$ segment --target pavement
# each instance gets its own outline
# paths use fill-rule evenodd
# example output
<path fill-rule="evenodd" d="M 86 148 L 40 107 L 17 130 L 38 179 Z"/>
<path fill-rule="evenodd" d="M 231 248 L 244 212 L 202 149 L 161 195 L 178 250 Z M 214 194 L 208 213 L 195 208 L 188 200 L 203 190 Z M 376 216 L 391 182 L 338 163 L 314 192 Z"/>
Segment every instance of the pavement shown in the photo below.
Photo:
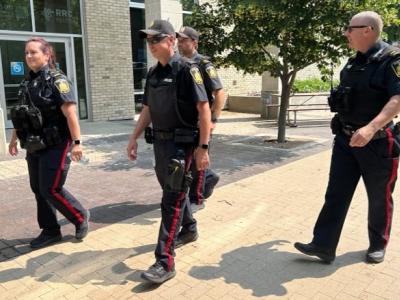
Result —
<path fill-rule="evenodd" d="M 361 182 L 354 196 L 343 231 L 335 261 L 330 266 L 298 253 L 292 245 L 297 241 L 307 242 L 311 239 L 313 226 L 323 202 L 329 169 L 331 137 L 328 116 L 309 115 L 298 121 L 299 127 L 287 129 L 288 142 L 282 145 L 271 141 L 277 133 L 275 124 L 253 115 L 224 112 L 213 137 L 212 150 L 212 168 L 221 175 L 221 180 L 204 209 L 196 213 L 200 237 L 197 241 L 176 250 L 176 277 L 160 286 L 147 284 L 140 279 L 140 273 L 154 263 L 154 252 L 160 220 L 160 190 L 154 175 L 151 148 L 140 140 L 138 162 L 128 162 L 125 157 L 126 142 L 133 127 L 133 121 L 81 122 L 86 155 L 89 164 L 73 164 L 65 186 L 91 211 L 90 233 L 81 243 L 73 238 L 74 228 L 60 216 L 64 238 L 60 244 L 34 251 L 28 247 L 29 241 L 39 233 L 36 218 L 35 200 L 29 188 L 23 151 L 17 158 L 0 157 L 0 299 L 253 299 L 400 299 L 400 267 L 399 208 L 395 206 L 392 234 L 385 261 L 377 266 L 364 263 L 365 250 L 368 246 L 366 193 Z M 395 190 L 394 199 L 400 198 L 399 191 Z"/>

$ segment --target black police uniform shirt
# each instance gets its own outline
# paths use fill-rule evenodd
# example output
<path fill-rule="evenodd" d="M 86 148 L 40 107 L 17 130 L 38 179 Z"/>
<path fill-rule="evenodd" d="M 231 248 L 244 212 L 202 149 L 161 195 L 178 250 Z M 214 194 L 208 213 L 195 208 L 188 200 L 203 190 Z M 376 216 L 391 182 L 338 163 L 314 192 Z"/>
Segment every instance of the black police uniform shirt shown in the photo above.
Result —
<path fill-rule="evenodd" d="M 29 95 L 33 103 L 41 111 L 43 118 L 43 128 L 54 126 L 57 126 L 60 134 L 63 139 L 70 137 L 67 121 L 61 110 L 61 106 L 65 103 L 72 103 L 76 104 L 76 97 L 70 81 L 61 71 L 55 70 L 50 70 L 48 64 L 36 73 L 31 70 L 27 78 L 28 82 Z"/>
<path fill-rule="evenodd" d="M 341 85 L 346 86 L 352 86 L 350 97 L 352 108 L 350 113 L 340 113 L 340 118 L 344 123 L 356 126 L 364 126 L 377 116 L 392 96 L 396 95 L 400 95 L 400 56 L 390 56 L 380 61 L 376 61 L 379 56 L 389 45 L 383 41 L 379 41 L 374 45 L 365 53 L 358 52 L 354 57 L 350 58 L 340 75 Z"/>
<path fill-rule="evenodd" d="M 171 109 L 172 105 L 174 105 L 173 101 L 176 101 L 176 97 L 186 105 L 192 107 L 197 115 L 197 110 L 196 106 L 198 102 L 207 102 L 208 100 L 202 76 L 197 65 L 192 65 L 189 63 L 181 63 L 189 61 L 176 53 L 171 58 L 168 63 L 164 66 L 158 62 L 155 66 L 151 68 L 147 76 L 144 95 L 143 104 L 150 107 L 150 113 L 152 120 L 152 124 L 154 129 L 168 130 L 180 127 L 178 124 L 182 124 L 177 120 L 178 118 L 175 109 Z M 161 94 L 162 101 L 168 101 L 165 105 L 165 110 L 161 111 L 155 112 L 150 103 L 153 90 L 160 87 L 170 87 L 175 91 L 176 95 L 171 95 Z M 177 64 L 181 64 L 179 70 L 176 75 L 176 86 L 174 83 L 174 68 Z M 197 124 L 197 119 L 195 121 Z"/>
<path fill-rule="evenodd" d="M 203 73 L 204 80 L 206 88 L 210 87 L 211 91 L 217 91 L 223 88 L 223 87 L 217 72 L 215 68 L 210 60 L 204 56 L 196 52 L 192 58 L 190 58 L 196 62 L 196 63 L 200 64 L 204 64 L 205 73 Z"/>

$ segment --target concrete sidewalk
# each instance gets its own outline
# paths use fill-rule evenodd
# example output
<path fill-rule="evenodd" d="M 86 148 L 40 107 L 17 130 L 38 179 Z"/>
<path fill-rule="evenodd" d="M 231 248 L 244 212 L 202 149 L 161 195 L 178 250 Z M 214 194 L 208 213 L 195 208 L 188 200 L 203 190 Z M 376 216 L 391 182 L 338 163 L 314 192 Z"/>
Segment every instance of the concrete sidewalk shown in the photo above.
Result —
<path fill-rule="evenodd" d="M 289 163 L 261 170 L 255 162 L 241 168 L 248 175 L 248 169 L 257 169 L 253 176 L 241 177 L 231 170 L 236 179 L 217 188 L 204 209 L 196 214 L 199 225 L 200 238 L 195 242 L 176 250 L 176 262 L 177 276 L 159 287 L 141 282 L 140 273 L 154 262 L 154 250 L 159 226 L 160 210 L 153 208 L 133 217 L 114 222 L 93 230 L 83 242 L 78 243 L 71 239 L 65 239 L 59 244 L 11 258 L 0 263 L 0 299 L 206 299 L 250 299 L 255 298 L 278 299 L 400 299 L 400 267 L 399 208 L 395 205 L 392 235 L 385 262 L 376 266 L 364 263 L 365 250 L 368 246 L 367 231 L 367 203 L 364 188 L 361 184 L 355 195 L 346 221 L 335 262 L 328 266 L 298 253 L 293 247 L 294 241 L 309 241 L 312 235 L 312 228 L 322 204 L 328 175 L 330 153 L 329 149 L 301 159 L 290 157 L 286 158 Z M 251 130 L 225 121 L 235 135 L 258 134 Z M 234 148 L 230 154 L 239 148 L 246 152 L 245 146 L 235 145 L 241 141 L 229 139 L 229 145 Z M 92 152 L 92 157 L 111 154 L 106 151 Z M 133 176 L 132 184 L 136 186 L 142 184 L 142 178 L 138 183 Z M 399 200 L 400 192 L 396 191 L 394 197 Z M 218 141 L 226 138 L 222 132 Z M 82 171 L 84 167 L 79 167 L 73 172 Z M 298 148 L 293 151 L 300 152 L 305 148 Z M 112 187 L 118 193 L 118 185 Z M 249 155 L 256 154 L 247 150 Z M 269 154 L 257 148 L 259 152 Z M 264 133 L 266 128 L 260 126 Z"/>

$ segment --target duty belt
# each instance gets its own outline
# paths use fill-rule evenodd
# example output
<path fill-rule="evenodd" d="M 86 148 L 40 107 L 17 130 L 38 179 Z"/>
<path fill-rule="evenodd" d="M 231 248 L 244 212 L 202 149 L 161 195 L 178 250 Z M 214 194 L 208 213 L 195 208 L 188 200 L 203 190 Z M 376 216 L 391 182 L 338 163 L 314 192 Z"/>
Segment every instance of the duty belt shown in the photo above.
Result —
<path fill-rule="evenodd" d="M 174 133 L 173 131 L 169 131 L 153 130 L 153 138 L 156 140 L 170 140 L 174 138 Z"/>

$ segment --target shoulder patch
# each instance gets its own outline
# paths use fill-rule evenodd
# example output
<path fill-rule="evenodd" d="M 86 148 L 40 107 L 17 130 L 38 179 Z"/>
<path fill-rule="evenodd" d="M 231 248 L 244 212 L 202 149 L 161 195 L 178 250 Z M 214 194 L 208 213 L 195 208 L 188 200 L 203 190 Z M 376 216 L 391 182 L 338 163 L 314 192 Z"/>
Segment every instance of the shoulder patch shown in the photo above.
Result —
<path fill-rule="evenodd" d="M 400 78 L 400 60 L 397 61 L 392 64 L 392 66 L 393 70 L 396 75 L 396 76 Z"/>
<path fill-rule="evenodd" d="M 207 74 L 211 77 L 210 78 L 214 79 L 218 78 L 218 75 L 216 70 L 214 66 L 210 65 L 212 66 L 207 67 L 206 70 Z"/>
<path fill-rule="evenodd" d="M 59 91 L 61 94 L 65 94 L 69 93 L 71 89 L 69 84 L 67 80 L 65 79 L 57 79 L 54 83 L 56 87 Z"/>
<path fill-rule="evenodd" d="M 190 73 L 194 80 L 197 84 L 203 84 L 203 79 L 199 70 L 198 67 L 191 67 L 190 69 Z"/>

